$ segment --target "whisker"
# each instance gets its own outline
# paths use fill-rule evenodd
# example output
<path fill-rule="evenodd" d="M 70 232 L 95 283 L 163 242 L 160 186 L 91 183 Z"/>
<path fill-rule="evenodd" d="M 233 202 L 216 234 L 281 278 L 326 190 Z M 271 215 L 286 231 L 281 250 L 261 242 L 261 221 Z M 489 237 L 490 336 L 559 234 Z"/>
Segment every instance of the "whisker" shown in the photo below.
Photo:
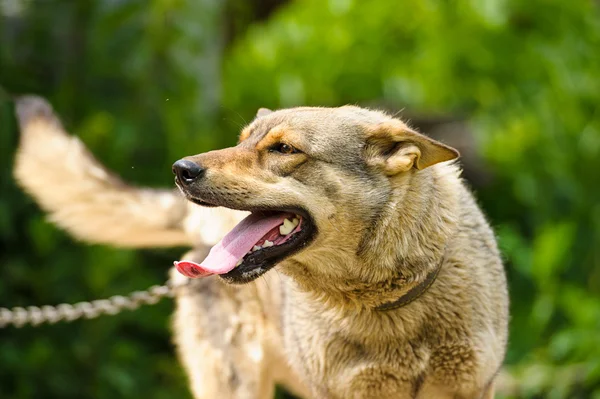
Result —
<path fill-rule="evenodd" d="M 248 123 L 242 115 L 238 112 L 234 110 L 227 107 L 221 107 L 224 109 L 231 112 L 236 114 L 243 122 L 243 124 L 238 124 L 240 123 L 232 120 L 230 120 L 230 121 L 238 126 L 238 128 L 242 129 L 244 127 L 248 125 Z M 225 117 L 224 120 L 226 120 Z"/>
<path fill-rule="evenodd" d="M 327 221 L 338 233 L 342 234 L 342 233 L 338 228 L 332 221 L 328 219 Z"/>
<path fill-rule="evenodd" d="M 262 281 L 264 281 L 267 288 L 267 290 L 271 291 L 270 290 L 270 287 L 267 280 L 264 275 L 262 276 L 261 277 Z"/>

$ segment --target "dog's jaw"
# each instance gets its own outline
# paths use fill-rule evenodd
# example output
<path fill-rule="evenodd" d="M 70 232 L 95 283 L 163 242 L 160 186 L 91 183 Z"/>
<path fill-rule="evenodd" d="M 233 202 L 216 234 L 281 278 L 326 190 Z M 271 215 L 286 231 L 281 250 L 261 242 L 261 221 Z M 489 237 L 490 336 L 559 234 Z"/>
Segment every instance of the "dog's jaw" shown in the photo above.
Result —
<path fill-rule="evenodd" d="M 316 238 L 317 234 L 317 230 L 311 219 L 307 216 L 302 216 L 302 228 L 295 234 L 291 235 L 289 239 L 281 245 L 264 248 L 250 254 L 244 258 L 241 264 L 231 271 L 225 274 L 219 275 L 223 280 L 232 284 L 242 284 L 250 282 L 261 276 L 270 270 L 282 261 L 291 257 L 311 244 Z"/>
<path fill-rule="evenodd" d="M 283 260 L 289 258 L 309 245 L 317 237 L 317 228 L 311 216 L 305 209 L 294 206 L 286 206 L 282 209 L 246 207 L 238 206 L 234 208 L 229 206 L 230 209 L 249 211 L 254 215 L 287 214 L 296 215 L 298 226 L 290 233 L 282 234 L 268 245 L 257 245 L 243 257 L 234 268 L 228 271 L 216 273 L 226 282 L 232 284 L 244 284 L 253 281 L 267 272 Z M 175 262 L 176 267 L 185 275 L 192 278 L 203 277 L 214 274 L 201 269 L 203 265 L 187 262 Z M 191 194 L 176 179 L 177 185 L 187 199 L 196 204 L 204 204 L 206 201 Z M 210 203 L 211 206 L 226 206 L 230 204 Z"/>

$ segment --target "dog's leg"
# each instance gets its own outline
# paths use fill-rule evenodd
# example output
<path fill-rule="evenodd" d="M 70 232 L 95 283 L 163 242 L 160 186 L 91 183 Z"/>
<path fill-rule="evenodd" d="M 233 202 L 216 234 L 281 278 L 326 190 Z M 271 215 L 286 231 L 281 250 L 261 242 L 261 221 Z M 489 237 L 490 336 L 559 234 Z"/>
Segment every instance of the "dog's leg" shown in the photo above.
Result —
<path fill-rule="evenodd" d="M 267 370 L 268 362 L 268 352 L 265 347 L 264 336 L 264 315 L 258 300 L 255 285 L 251 283 L 246 285 L 233 287 L 225 285 L 219 278 L 213 277 L 191 281 L 187 286 L 177 290 L 176 297 L 177 306 L 174 318 L 174 332 L 178 355 L 189 377 L 194 398 L 243 398 L 266 399 L 273 397 L 274 385 L 272 374 Z M 201 250 L 186 254 L 185 259 L 200 261 L 204 256 Z"/>
<path fill-rule="evenodd" d="M 40 97 L 26 96 L 17 100 L 17 116 L 21 132 L 21 140 L 16 156 L 14 174 L 20 184 L 51 216 L 51 220 L 78 238 L 89 242 L 109 244 L 122 247 L 146 247 L 192 245 L 199 241 L 212 244 L 222 237 L 240 218 L 237 212 L 223 208 L 215 209 L 202 208 L 187 202 L 174 190 L 162 190 L 135 188 L 124 183 L 121 179 L 104 168 L 76 137 L 68 135 L 49 103 Z"/>

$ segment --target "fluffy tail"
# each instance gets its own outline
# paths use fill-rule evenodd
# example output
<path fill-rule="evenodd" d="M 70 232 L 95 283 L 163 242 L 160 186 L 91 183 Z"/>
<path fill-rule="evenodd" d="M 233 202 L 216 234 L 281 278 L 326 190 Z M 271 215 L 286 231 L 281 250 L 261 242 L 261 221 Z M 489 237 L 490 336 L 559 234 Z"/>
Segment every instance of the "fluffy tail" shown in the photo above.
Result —
<path fill-rule="evenodd" d="M 216 236 L 229 227 L 240 217 L 232 211 L 224 209 L 214 211 L 200 208 L 188 202 L 175 191 L 137 188 L 128 185 L 98 162 L 78 138 L 68 135 L 49 104 L 43 98 L 32 96 L 18 98 L 16 109 L 21 132 L 21 142 L 17 152 L 14 173 L 18 182 L 50 215 L 51 220 L 78 238 L 89 242 L 109 244 L 122 247 L 148 247 L 190 245 L 198 244 L 198 240 L 210 244 L 216 240 Z M 204 224 L 209 231 L 202 230 Z"/>

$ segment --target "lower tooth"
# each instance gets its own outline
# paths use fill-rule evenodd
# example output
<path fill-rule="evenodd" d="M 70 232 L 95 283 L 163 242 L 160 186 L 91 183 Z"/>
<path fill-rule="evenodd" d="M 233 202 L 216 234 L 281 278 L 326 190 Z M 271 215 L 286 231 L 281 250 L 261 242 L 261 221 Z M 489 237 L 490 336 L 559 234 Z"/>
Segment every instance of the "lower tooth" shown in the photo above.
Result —
<path fill-rule="evenodd" d="M 273 242 L 266 240 L 263 245 L 262 247 L 264 248 L 273 246 L 274 244 Z"/>
<path fill-rule="evenodd" d="M 243 260 L 244 259 L 240 259 L 236 264 L 236 267 L 242 264 Z"/>
<path fill-rule="evenodd" d="M 254 252 L 260 249 L 262 249 L 262 247 L 256 245 L 252 248 L 252 252 Z"/>

